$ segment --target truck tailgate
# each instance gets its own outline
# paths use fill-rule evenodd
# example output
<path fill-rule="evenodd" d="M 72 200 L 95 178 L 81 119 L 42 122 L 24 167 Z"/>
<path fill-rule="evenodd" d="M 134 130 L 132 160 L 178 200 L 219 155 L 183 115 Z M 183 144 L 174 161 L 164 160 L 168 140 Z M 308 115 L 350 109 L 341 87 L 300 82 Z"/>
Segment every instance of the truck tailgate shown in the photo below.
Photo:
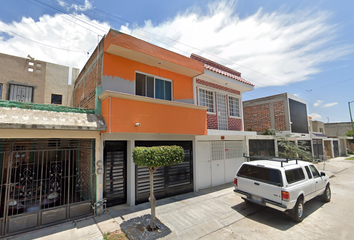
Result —
<path fill-rule="evenodd" d="M 279 203 L 281 203 L 281 187 L 274 185 L 255 180 L 244 178 L 237 178 L 237 189 L 250 194 L 252 195 L 250 196 L 255 202 L 260 201 L 262 200 L 259 198 L 263 198 Z"/>

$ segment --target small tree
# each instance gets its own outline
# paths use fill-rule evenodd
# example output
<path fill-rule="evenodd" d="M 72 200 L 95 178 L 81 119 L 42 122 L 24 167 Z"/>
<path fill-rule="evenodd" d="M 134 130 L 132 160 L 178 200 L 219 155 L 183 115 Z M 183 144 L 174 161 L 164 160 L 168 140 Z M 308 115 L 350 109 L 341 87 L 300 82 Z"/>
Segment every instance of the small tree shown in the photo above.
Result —
<path fill-rule="evenodd" d="M 349 130 L 344 134 L 349 137 L 353 137 L 354 135 L 353 134 L 353 130 Z M 354 145 L 354 138 L 352 139 L 348 139 L 346 140 L 350 143 L 353 143 Z"/>
<path fill-rule="evenodd" d="M 176 146 L 159 146 L 157 147 L 135 147 L 133 150 L 133 160 L 136 165 L 141 166 L 145 166 L 149 168 L 150 178 L 150 195 L 149 200 L 151 204 L 151 221 L 149 226 L 151 230 L 156 230 L 155 212 L 156 202 L 153 191 L 153 174 L 157 169 L 159 167 L 169 166 L 175 164 L 180 163 L 184 161 L 184 151 L 182 147 Z"/>
<path fill-rule="evenodd" d="M 278 145 L 280 145 L 283 149 L 283 151 L 278 153 L 280 157 L 291 158 L 298 158 L 296 157 L 303 159 L 303 160 L 314 161 L 314 157 L 312 155 L 309 151 L 309 147 L 305 146 L 305 143 L 301 141 L 298 141 L 298 144 L 295 144 L 295 142 L 288 139 L 289 136 L 290 138 L 290 134 L 285 136 L 277 136 L 278 140 Z"/>

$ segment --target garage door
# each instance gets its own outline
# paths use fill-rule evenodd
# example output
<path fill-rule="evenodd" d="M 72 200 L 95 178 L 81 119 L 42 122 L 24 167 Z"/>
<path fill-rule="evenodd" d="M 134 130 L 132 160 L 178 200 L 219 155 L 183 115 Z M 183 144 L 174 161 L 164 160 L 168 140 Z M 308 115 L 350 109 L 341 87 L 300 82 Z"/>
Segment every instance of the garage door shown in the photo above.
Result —
<path fill-rule="evenodd" d="M 168 146 L 175 145 L 183 147 L 185 154 L 184 162 L 170 166 L 166 167 L 161 167 L 157 169 L 154 173 L 154 194 L 157 200 L 159 199 L 193 191 L 193 158 L 192 141 L 175 141 L 171 142 L 161 141 L 136 141 L 134 146 L 146 146 L 144 147 L 161 146 L 163 145 Z M 150 194 L 149 177 L 149 171 L 147 167 L 136 166 L 136 204 L 147 202 Z"/>
<path fill-rule="evenodd" d="M 197 148 L 198 156 L 198 171 L 197 169 L 198 177 L 198 188 L 202 189 L 207 187 L 220 185 L 225 183 L 232 182 L 236 171 L 241 164 L 244 160 L 243 155 L 243 141 L 201 141 L 197 143 L 198 149 Z"/>
<path fill-rule="evenodd" d="M 104 183 L 104 196 L 107 200 L 107 205 L 108 207 L 120 204 L 126 203 L 127 199 L 126 179 L 127 159 L 126 153 L 127 145 L 125 141 L 106 141 L 104 149 L 105 174 Z"/>

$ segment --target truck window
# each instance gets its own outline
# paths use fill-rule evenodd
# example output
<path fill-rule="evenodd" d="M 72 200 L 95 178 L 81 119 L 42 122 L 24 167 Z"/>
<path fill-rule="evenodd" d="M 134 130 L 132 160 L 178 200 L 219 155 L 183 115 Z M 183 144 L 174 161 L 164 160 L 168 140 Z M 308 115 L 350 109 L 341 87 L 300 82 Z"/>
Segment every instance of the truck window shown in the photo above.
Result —
<path fill-rule="evenodd" d="M 312 177 L 311 173 L 308 167 L 309 166 L 305 166 L 306 171 L 309 179 L 313 178 Z"/>
<path fill-rule="evenodd" d="M 317 169 L 312 165 L 309 166 L 314 177 L 315 178 L 320 177 L 320 175 Z"/>
<path fill-rule="evenodd" d="M 272 169 L 261 167 L 250 165 L 244 164 L 239 171 L 237 175 L 238 176 L 267 183 L 278 186 L 282 186 L 282 181 L 280 171 L 275 169 Z"/>
<path fill-rule="evenodd" d="M 287 180 L 287 181 L 289 184 L 300 181 L 305 179 L 305 176 L 303 171 L 302 168 L 298 168 L 294 169 L 285 171 L 286 176 Z"/>

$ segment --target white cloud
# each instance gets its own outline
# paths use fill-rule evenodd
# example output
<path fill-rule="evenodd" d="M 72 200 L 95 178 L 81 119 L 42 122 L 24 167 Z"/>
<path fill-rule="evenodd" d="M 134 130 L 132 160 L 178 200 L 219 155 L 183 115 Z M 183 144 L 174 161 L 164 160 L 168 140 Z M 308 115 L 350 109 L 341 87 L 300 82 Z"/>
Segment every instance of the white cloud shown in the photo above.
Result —
<path fill-rule="evenodd" d="M 334 106 L 338 104 L 338 102 L 332 102 L 334 103 L 330 103 L 324 104 L 324 107 L 330 107 Z"/>
<path fill-rule="evenodd" d="M 87 52 L 91 54 L 97 45 L 98 41 L 98 35 L 103 35 L 108 32 L 110 26 L 106 23 L 99 22 L 90 19 L 83 14 L 74 14 L 70 15 L 62 14 L 57 14 L 53 16 L 43 15 L 37 22 L 30 18 L 23 17 L 20 22 L 6 23 L 0 21 L 0 48 L 2 53 L 13 55 L 25 58 L 29 54 L 36 59 L 63 65 L 68 66 L 82 68 L 87 60 L 89 56 Z M 78 18 L 92 25 L 89 25 L 82 22 L 78 23 Z"/>
<path fill-rule="evenodd" d="M 324 102 L 322 100 L 318 100 L 312 105 L 316 107 L 318 106 L 322 103 Z"/>
<path fill-rule="evenodd" d="M 318 64 L 323 62 L 335 60 L 351 52 L 353 46 L 343 45 L 337 45 L 333 48 L 325 45 L 335 38 L 336 25 L 328 24 L 330 13 L 326 11 L 302 9 L 291 13 L 282 11 L 281 10 L 269 13 L 264 12 L 261 8 L 254 14 L 242 19 L 235 13 L 236 5 L 234 1 L 220 1 L 222 2 L 209 4 L 206 13 L 201 9 L 191 8 L 184 12 L 177 14 L 174 18 L 154 25 L 151 20 L 146 20 L 144 26 L 122 26 L 120 30 L 184 55 L 188 56 L 193 52 L 237 70 L 241 72 L 246 79 L 254 83 L 259 87 L 268 86 L 283 85 L 308 79 L 310 75 L 320 72 Z M 252 69 L 280 80 L 271 78 L 250 70 Z"/>
<path fill-rule="evenodd" d="M 72 4 L 69 6 L 69 4 L 62 0 L 57 0 L 58 4 L 62 7 L 65 7 L 68 12 L 70 9 L 74 9 L 76 11 L 85 11 L 89 10 L 93 8 L 92 4 L 87 0 L 85 0 L 84 5 Z"/>
<path fill-rule="evenodd" d="M 312 120 L 321 120 L 322 118 L 322 116 L 317 113 L 313 113 L 309 115 L 312 117 Z"/>

